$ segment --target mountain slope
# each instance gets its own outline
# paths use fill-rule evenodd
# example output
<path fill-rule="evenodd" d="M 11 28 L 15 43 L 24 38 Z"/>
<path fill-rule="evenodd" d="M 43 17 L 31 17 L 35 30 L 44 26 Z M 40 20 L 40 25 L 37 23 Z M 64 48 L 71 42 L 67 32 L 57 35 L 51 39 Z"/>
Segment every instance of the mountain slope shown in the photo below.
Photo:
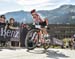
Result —
<path fill-rule="evenodd" d="M 40 13 L 46 17 L 48 18 L 50 24 L 68 24 L 66 23 L 71 24 L 75 24 L 75 5 L 64 5 L 60 6 L 60 7 L 53 10 L 41 10 L 37 12 Z M 32 17 L 30 13 L 31 12 L 27 12 L 22 10 L 21 11 L 9 12 L 5 14 L 5 15 L 8 21 L 9 19 L 9 18 L 13 17 L 16 21 L 28 23 L 34 22 L 32 21 Z"/>

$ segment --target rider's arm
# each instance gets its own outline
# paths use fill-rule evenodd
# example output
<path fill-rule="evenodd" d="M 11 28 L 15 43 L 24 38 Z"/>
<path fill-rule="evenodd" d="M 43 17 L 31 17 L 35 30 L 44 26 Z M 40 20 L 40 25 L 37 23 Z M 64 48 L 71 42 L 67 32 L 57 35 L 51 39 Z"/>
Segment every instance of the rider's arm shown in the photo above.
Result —
<path fill-rule="evenodd" d="M 48 25 L 48 19 L 46 18 L 45 17 L 46 25 Z"/>
<path fill-rule="evenodd" d="M 20 29 L 17 27 L 9 26 L 10 29 Z"/>

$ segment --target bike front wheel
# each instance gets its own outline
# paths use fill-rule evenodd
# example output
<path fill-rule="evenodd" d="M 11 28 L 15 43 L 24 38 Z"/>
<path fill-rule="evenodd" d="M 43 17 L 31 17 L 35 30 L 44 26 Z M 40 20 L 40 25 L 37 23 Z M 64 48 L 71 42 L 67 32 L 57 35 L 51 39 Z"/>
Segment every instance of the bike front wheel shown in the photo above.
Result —
<path fill-rule="evenodd" d="M 30 30 L 26 36 L 25 43 L 25 47 L 29 50 L 33 50 L 35 47 L 36 49 L 36 47 L 38 43 L 38 37 L 37 30 L 36 29 L 32 29 L 31 32 Z"/>

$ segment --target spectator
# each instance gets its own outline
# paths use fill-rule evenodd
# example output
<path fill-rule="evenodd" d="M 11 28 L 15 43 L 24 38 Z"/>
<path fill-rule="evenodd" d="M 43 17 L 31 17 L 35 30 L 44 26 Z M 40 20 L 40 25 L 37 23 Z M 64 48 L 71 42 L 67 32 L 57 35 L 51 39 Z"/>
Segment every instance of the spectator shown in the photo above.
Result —
<path fill-rule="evenodd" d="M 5 15 L 1 15 L 0 18 L 0 26 L 5 26 L 6 25 L 5 20 L 5 18 L 6 20 Z"/>
<path fill-rule="evenodd" d="M 5 18 L 6 20 L 5 15 L 1 15 L 0 17 L 0 21 L 1 23 L 5 23 Z"/>
<path fill-rule="evenodd" d="M 75 39 L 74 41 L 74 50 L 75 48 Z"/>
<path fill-rule="evenodd" d="M 0 18 L 0 30 L 1 28 L 5 29 L 6 25 L 5 20 L 5 18 L 6 20 L 5 15 L 1 15 Z M 1 46 L 5 46 L 6 41 L 5 37 L 1 36 L 0 35 L 0 40 Z"/>
<path fill-rule="evenodd" d="M 73 48 L 74 42 L 72 38 L 70 41 L 69 39 L 69 46 L 72 50 Z"/>
<path fill-rule="evenodd" d="M 7 30 L 16 31 L 19 31 L 19 27 L 16 26 L 15 19 L 14 18 L 11 18 L 10 17 L 9 22 L 7 26 Z M 10 37 L 9 40 L 9 46 L 12 46 L 10 45 L 14 46 L 18 46 L 19 41 L 19 37 Z M 15 32 L 15 33 L 16 33 L 17 32 Z"/>
<path fill-rule="evenodd" d="M 21 28 L 26 28 L 26 24 L 21 24 Z"/>
<path fill-rule="evenodd" d="M 23 47 L 25 47 L 25 39 L 28 32 L 31 28 L 26 24 L 23 24 L 22 22 L 21 27 L 20 38 L 20 43 L 21 41 L 20 45 L 21 44 L 20 46 Z"/>
<path fill-rule="evenodd" d="M 10 18 L 7 28 L 10 29 L 19 29 L 19 27 L 16 27 L 15 24 L 15 19 L 14 18 Z"/>

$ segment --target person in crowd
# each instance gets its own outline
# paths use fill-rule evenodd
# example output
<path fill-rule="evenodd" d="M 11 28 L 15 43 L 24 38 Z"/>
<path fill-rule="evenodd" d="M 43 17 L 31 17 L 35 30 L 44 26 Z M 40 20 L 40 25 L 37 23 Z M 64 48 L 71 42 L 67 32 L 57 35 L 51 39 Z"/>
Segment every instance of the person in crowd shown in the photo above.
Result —
<path fill-rule="evenodd" d="M 73 38 L 69 40 L 69 46 L 72 50 L 73 49 L 74 43 Z"/>
<path fill-rule="evenodd" d="M 6 25 L 5 20 L 6 19 L 5 15 L 1 15 L 0 18 L 0 26 L 4 25 L 5 26 Z"/>
<path fill-rule="evenodd" d="M 20 28 L 18 27 L 16 27 L 15 24 L 15 19 L 14 18 L 10 18 L 9 21 L 8 25 L 7 26 L 8 29 L 13 29 L 11 30 L 15 29 L 15 30 Z"/>
<path fill-rule="evenodd" d="M 15 23 L 15 19 L 14 18 L 10 18 L 7 25 L 7 30 L 14 31 L 19 31 L 19 27 L 17 25 L 16 27 L 17 23 Z M 18 41 L 16 41 L 17 39 L 16 37 L 16 40 L 15 37 L 10 37 L 8 42 L 10 47 L 12 45 L 13 46 L 17 46 L 18 45 Z M 14 42 L 14 38 L 15 40 Z M 11 44 L 10 42 L 11 40 Z M 18 38 L 19 38 L 19 37 L 18 36 Z"/>
<path fill-rule="evenodd" d="M 22 28 L 26 28 L 26 25 L 28 24 L 23 24 L 22 22 L 21 27 Z"/>
<path fill-rule="evenodd" d="M 4 30 L 6 27 L 6 21 L 5 23 L 6 18 L 5 15 L 0 15 L 0 32 L 2 27 Z M 1 46 L 5 46 L 6 40 L 3 36 L 0 36 L 0 40 Z"/>
<path fill-rule="evenodd" d="M 74 45 L 73 44 L 74 48 L 75 50 L 75 48 L 75 38 L 73 43 Z"/>
<path fill-rule="evenodd" d="M 73 38 L 73 49 L 75 49 L 75 36 L 74 34 L 72 40 Z"/>
<path fill-rule="evenodd" d="M 20 37 L 20 45 L 21 47 L 25 47 L 25 39 L 28 32 L 28 30 L 29 32 L 31 28 L 30 27 L 28 24 L 23 23 L 21 24 Z"/>

